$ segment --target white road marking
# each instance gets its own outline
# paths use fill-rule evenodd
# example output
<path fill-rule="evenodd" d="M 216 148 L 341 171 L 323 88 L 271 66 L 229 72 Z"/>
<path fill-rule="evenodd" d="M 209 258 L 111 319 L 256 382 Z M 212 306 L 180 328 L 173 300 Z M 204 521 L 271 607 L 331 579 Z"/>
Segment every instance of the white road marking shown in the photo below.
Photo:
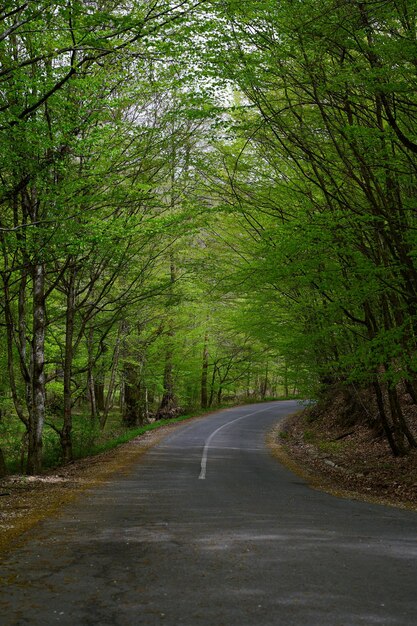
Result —
<path fill-rule="evenodd" d="M 207 465 L 208 453 L 211 441 L 212 441 L 216 434 L 226 427 L 231 425 L 241 420 L 258 413 L 263 412 L 270 409 L 272 407 L 268 407 L 248 414 L 231 421 L 224 424 L 218 428 L 207 438 L 203 451 L 201 462 L 201 469 L 199 477 L 200 480 L 204 480 L 206 477 Z"/>

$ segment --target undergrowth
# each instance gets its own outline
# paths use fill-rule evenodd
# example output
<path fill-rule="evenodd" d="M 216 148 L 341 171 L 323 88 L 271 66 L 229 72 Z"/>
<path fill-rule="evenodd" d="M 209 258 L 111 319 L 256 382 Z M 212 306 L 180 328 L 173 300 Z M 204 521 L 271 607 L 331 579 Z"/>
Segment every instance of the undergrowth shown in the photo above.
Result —
<path fill-rule="evenodd" d="M 73 449 L 73 458 L 76 460 L 101 453 L 110 450 L 143 434 L 169 424 L 177 423 L 227 407 L 256 402 L 256 399 L 243 399 L 237 404 L 226 403 L 212 408 L 204 409 L 189 409 L 181 415 L 175 418 L 163 419 L 137 427 L 129 428 L 123 425 L 119 411 L 111 412 L 108 417 L 105 428 L 101 429 L 98 420 L 92 420 L 87 410 L 77 412 L 73 414 L 73 427 L 72 431 Z M 26 459 L 23 452 L 26 448 L 24 424 L 15 419 L 3 418 L 0 422 L 0 439 L 8 473 L 24 473 Z M 58 435 L 47 422 L 44 427 L 43 440 L 43 465 L 46 470 L 62 465 L 61 450 Z M 279 398 L 264 398 L 265 402 L 276 400 L 290 399 L 281 397 Z M 54 421 L 58 418 L 50 416 L 46 422 Z"/>
<path fill-rule="evenodd" d="M 143 434 L 169 424 L 181 422 L 207 413 L 211 410 L 195 409 L 186 412 L 178 417 L 160 420 L 137 427 L 129 428 L 123 425 L 119 412 L 110 413 L 105 428 L 101 429 L 97 420 L 92 420 L 86 412 L 77 413 L 73 415 L 73 458 L 76 460 L 101 453 L 110 450 Z M 0 439 L 8 473 L 23 473 L 26 460 L 23 450 L 25 449 L 25 432 L 24 425 L 16 420 L 2 419 L 0 423 Z M 46 423 L 43 435 L 43 465 L 45 469 L 61 466 L 61 450 L 57 433 Z M 216 411 L 231 405 L 223 405 L 215 408 Z"/>

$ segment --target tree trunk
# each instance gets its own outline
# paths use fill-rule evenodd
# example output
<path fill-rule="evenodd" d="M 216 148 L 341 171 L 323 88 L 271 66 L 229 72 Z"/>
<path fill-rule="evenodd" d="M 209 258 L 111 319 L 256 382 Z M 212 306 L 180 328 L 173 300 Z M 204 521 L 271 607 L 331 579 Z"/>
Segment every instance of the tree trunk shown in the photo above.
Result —
<path fill-rule="evenodd" d="M 6 464 L 5 462 L 5 458 L 1 448 L 0 449 L 0 478 L 6 476 L 7 472 Z"/>
<path fill-rule="evenodd" d="M 379 419 L 386 437 L 390 446 L 392 452 L 394 456 L 399 456 L 404 453 L 404 450 L 401 450 L 393 436 L 388 420 L 385 409 L 382 392 L 379 384 L 376 380 L 373 385 L 378 407 Z"/>
<path fill-rule="evenodd" d="M 92 324 L 89 329 L 87 342 L 88 356 L 87 386 L 88 396 L 90 403 L 90 414 L 92 421 L 95 421 L 97 417 L 97 407 L 95 391 L 95 387 L 93 369 L 93 338 L 94 330 Z"/>
<path fill-rule="evenodd" d="M 208 359 L 209 355 L 208 350 L 208 331 L 206 331 L 204 337 L 203 356 L 202 365 L 201 388 L 201 408 L 204 409 L 208 407 L 208 385 L 207 387 L 208 379 L 208 371 L 209 363 Z"/>
<path fill-rule="evenodd" d="M 178 406 L 174 386 L 173 344 L 174 332 L 172 318 L 169 321 L 169 329 L 167 335 L 167 344 L 165 356 L 164 379 L 163 378 L 164 390 L 163 395 L 157 414 L 157 418 L 160 419 L 174 417 L 178 411 Z M 170 258 L 171 295 L 171 301 L 173 297 L 173 288 L 176 278 L 176 271 L 173 253 L 171 253 Z"/>
<path fill-rule="evenodd" d="M 411 448 L 416 448 L 417 446 L 416 441 L 414 437 L 409 428 L 405 418 L 399 401 L 397 392 L 395 388 L 389 388 L 388 391 L 390 407 L 393 424 L 395 423 L 397 425 L 398 437 L 403 442 L 404 438 L 406 438 Z"/>
<path fill-rule="evenodd" d="M 99 372 L 98 376 L 95 377 L 94 384 L 94 390 L 96 401 L 96 405 L 98 414 L 105 411 L 105 387 L 104 376 L 102 372 Z"/>
<path fill-rule="evenodd" d="M 141 426 L 144 420 L 144 416 L 141 403 L 141 390 L 140 379 L 136 368 L 129 364 L 126 364 L 124 368 L 124 395 L 123 418 L 124 424 L 129 427 Z"/>
<path fill-rule="evenodd" d="M 267 361 L 266 366 L 265 375 L 263 380 L 261 381 L 260 390 L 260 396 L 263 401 L 265 399 L 268 387 L 268 363 Z"/>
<path fill-rule="evenodd" d="M 410 395 L 414 404 L 417 404 L 417 397 L 416 384 L 415 380 L 405 380 L 405 387 L 407 391 Z"/>
<path fill-rule="evenodd" d="M 208 406 L 211 407 L 213 403 L 215 390 L 215 384 L 216 374 L 218 369 L 216 364 L 214 364 L 212 374 L 210 388 L 210 394 L 209 399 Z"/>
<path fill-rule="evenodd" d="M 144 392 L 144 416 L 145 420 L 149 421 L 149 398 L 148 389 L 145 385 Z"/>
<path fill-rule="evenodd" d="M 29 423 L 24 411 L 22 403 L 19 397 L 18 389 L 16 380 L 14 358 L 14 339 L 13 332 L 14 326 L 9 289 L 9 282 L 10 276 L 5 273 L 3 277 L 4 303 L 4 309 L 6 325 L 7 353 L 7 364 L 10 388 L 11 393 L 15 410 L 18 417 L 25 425 L 27 431 L 29 427 Z M 29 382 L 30 384 L 29 372 L 26 372 L 25 381 L 25 386 L 30 388 Z M 31 401 L 29 397 L 26 397 L 28 409 Z"/>
<path fill-rule="evenodd" d="M 158 418 L 160 419 L 174 417 L 178 408 L 174 387 L 173 360 L 173 352 L 171 346 L 169 346 L 166 351 L 164 374 L 164 390 L 162 399 L 158 411 Z"/>
<path fill-rule="evenodd" d="M 65 355 L 64 360 L 64 420 L 60 435 L 60 439 L 63 462 L 69 462 L 73 460 L 72 439 L 72 390 L 71 383 L 72 379 L 73 349 L 74 322 L 75 314 L 75 267 L 70 270 L 67 294 L 66 321 Z"/>
<path fill-rule="evenodd" d="M 289 396 L 288 374 L 288 368 L 287 363 L 288 362 L 284 361 L 284 378 L 283 382 L 284 388 L 284 394 L 285 398 L 288 398 Z"/>
<path fill-rule="evenodd" d="M 45 414 L 45 374 L 44 370 L 45 358 L 45 334 L 46 324 L 44 283 L 45 279 L 45 270 L 43 264 L 36 264 L 33 269 L 33 327 L 32 350 L 33 359 L 32 362 L 32 405 L 29 417 L 29 439 L 27 465 L 27 474 L 38 474 L 42 468 L 42 438 Z"/>
<path fill-rule="evenodd" d="M 250 363 L 247 371 L 246 384 L 246 394 L 245 394 L 247 398 L 250 398 L 251 394 L 252 374 L 252 370 L 251 365 Z"/>
<path fill-rule="evenodd" d="M 106 424 L 110 409 L 112 404 L 115 387 L 116 378 L 119 359 L 120 351 L 121 337 L 122 327 L 120 324 L 118 334 L 115 345 L 110 376 L 109 385 L 102 415 L 100 419 L 100 426 L 103 430 Z"/>
<path fill-rule="evenodd" d="M 123 415 L 124 408 L 125 404 L 125 383 L 123 378 L 122 376 L 120 381 L 119 396 L 119 407 L 122 414 Z"/>

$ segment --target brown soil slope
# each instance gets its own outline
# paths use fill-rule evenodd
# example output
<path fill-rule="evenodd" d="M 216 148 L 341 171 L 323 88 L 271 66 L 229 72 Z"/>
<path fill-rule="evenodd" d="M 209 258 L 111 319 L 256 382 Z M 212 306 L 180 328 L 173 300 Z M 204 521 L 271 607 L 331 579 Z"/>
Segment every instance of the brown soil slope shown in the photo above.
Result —
<path fill-rule="evenodd" d="M 270 435 L 269 442 L 277 455 L 295 471 L 303 475 L 313 486 L 338 495 L 409 508 L 417 510 L 417 449 L 402 457 L 394 457 L 391 452 L 384 436 L 376 432 L 369 422 L 368 415 L 361 420 L 356 416 L 349 415 L 343 395 L 335 396 L 332 402 L 312 410 L 308 409 L 290 417 Z"/>

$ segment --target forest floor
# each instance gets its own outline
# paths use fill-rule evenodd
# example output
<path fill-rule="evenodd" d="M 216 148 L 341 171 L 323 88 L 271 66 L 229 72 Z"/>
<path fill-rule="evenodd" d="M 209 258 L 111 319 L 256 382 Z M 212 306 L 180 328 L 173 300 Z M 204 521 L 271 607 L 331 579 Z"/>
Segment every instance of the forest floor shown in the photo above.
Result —
<path fill-rule="evenodd" d="M 289 417 L 277 426 L 268 436 L 268 443 L 273 453 L 290 469 L 308 481 L 312 487 L 319 489 L 338 496 L 415 510 L 417 510 L 417 449 L 403 457 L 394 457 L 384 437 L 376 437 L 365 423 L 351 428 L 335 424 L 334 416 L 325 413 L 312 422 L 307 409 Z"/>
<path fill-rule="evenodd" d="M 37 476 L 10 475 L 0 480 L 0 554 L 18 543 L 20 537 L 24 538 L 25 532 L 42 520 L 59 512 L 62 506 L 72 501 L 81 493 L 106 481 L 110 475 L 116 472 L 126 472 L 149 449 L 161 441 L 177 424 L 170 424 L 148 432 L 109 451 L 79 460 Z"/>

